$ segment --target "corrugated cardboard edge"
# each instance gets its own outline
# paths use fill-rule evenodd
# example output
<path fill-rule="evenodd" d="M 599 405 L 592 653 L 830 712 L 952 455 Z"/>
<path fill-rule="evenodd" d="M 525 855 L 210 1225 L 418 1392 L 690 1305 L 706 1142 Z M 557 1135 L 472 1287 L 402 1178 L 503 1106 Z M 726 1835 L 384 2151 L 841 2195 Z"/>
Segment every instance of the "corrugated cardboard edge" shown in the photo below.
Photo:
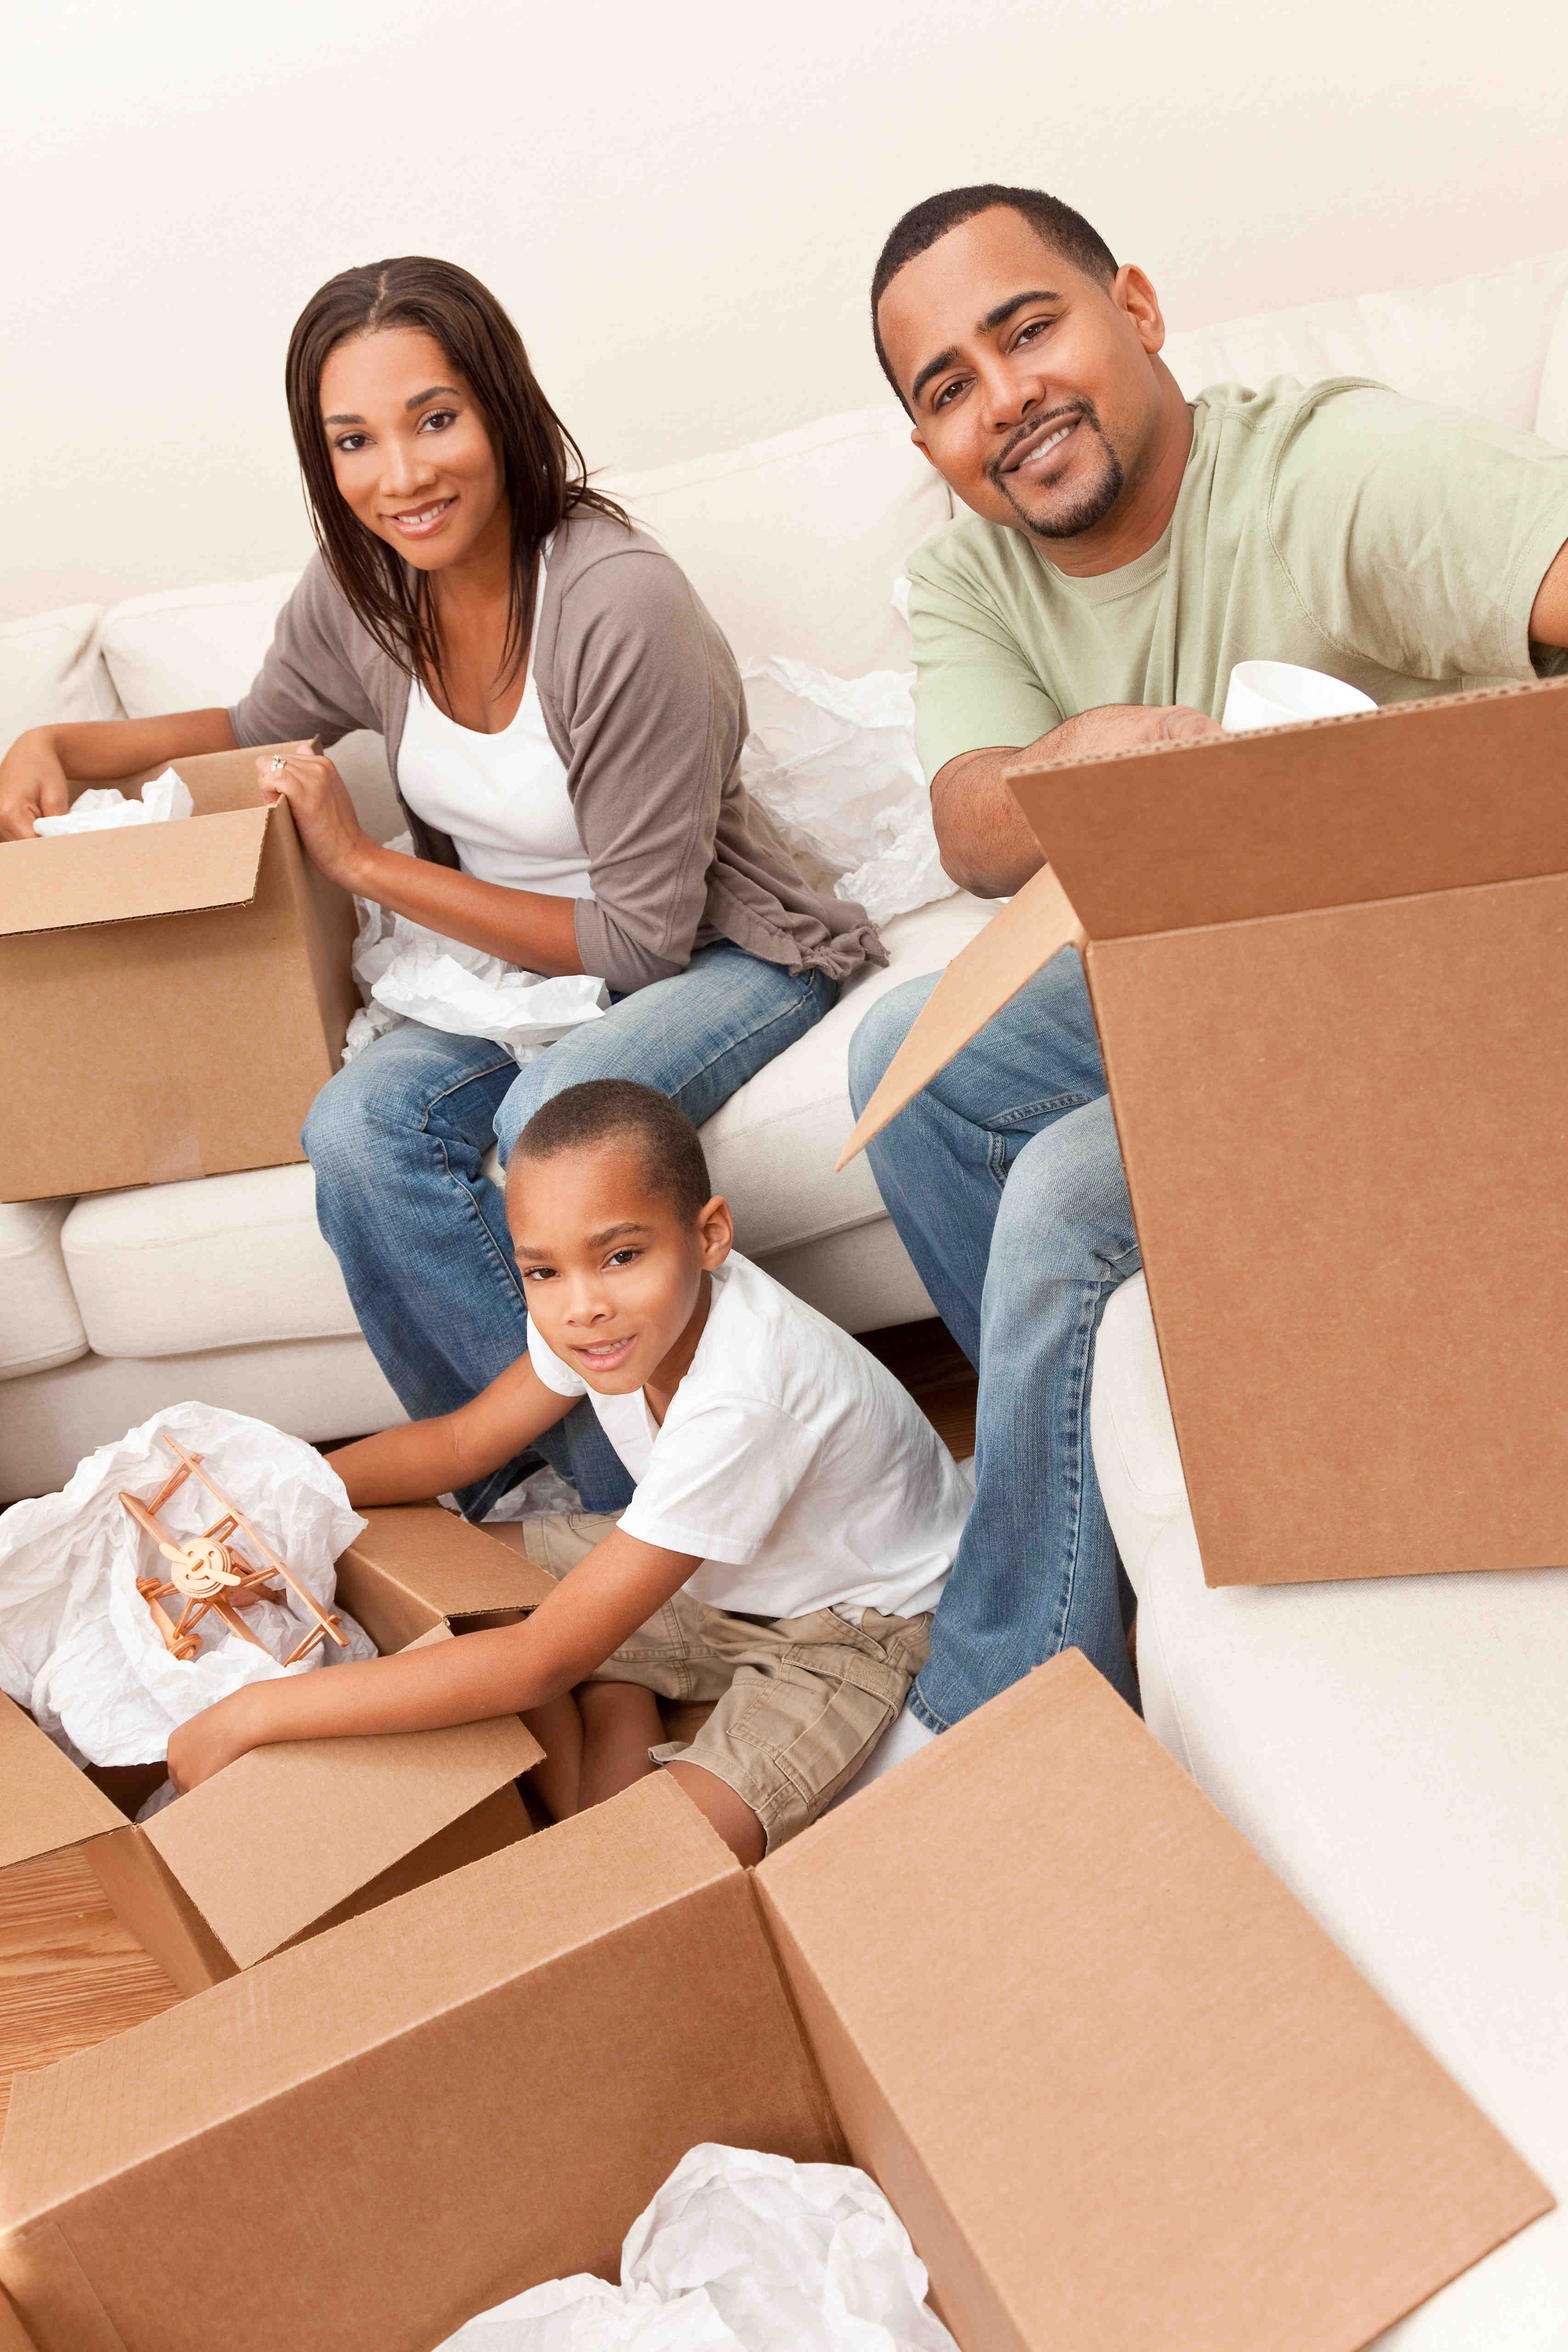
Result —
<path fill-rule="evenodd" d="M 236 1966 L 142 1830 L 130 1825 L 89 1843 L 83 1853 L 115 1914 L 183 1995 L 189 1997 L 236 1973 Z"/>

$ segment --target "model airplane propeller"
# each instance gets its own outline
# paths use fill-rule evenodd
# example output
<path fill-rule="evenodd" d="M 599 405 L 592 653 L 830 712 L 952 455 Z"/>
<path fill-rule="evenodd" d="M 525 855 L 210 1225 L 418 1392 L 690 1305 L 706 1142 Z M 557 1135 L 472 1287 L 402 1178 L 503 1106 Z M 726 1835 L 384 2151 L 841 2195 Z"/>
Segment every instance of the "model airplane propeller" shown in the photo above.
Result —
<path fill-rule="evenodd" d="M 164 1431 L 161 1439 L 177 1457 L 177 1466 L 147 1504 L 122 1489 L 119 1497 L 129 1514 L 152 1538 L 170 1567 L 170 1578 L 138 1577 L 136 1582 L 168 1651 L 182 1663 L 192 1659 L 201 1647 L 195 1628 L 209 1611 L 247 1643 L 266 1647 L 243 1622 L 237 1612 L 259 1600 L 285 1601 L 274 1580 L 279 1578 L 303 1614 L 315 1618 L 314 1626 L 281 1663 L 290 1666 L 329 1639 L 342 1648 L 348 1645 L 336 1616 L 322 1610 L 246 1517 L 202 1467 L 202 1456 L 187 1453 Z M 200 1536 L 181 1540 L 171 1537 L 155 1516 L 187 1478 L 194 1476 L 222 1508 L 222 1516 Z M 237 1532 L 266 1564 L 255 1567 L 236 1551 L 230 1540 Z M 177 1621 L 162 1604 L 176 1593 L 186 1602 Z"/>

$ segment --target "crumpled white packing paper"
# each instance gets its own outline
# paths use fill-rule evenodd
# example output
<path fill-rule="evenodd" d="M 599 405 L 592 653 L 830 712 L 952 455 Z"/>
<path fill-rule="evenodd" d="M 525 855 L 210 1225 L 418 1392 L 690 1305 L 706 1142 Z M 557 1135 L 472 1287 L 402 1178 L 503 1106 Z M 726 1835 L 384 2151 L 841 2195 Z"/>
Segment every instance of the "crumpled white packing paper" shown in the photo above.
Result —
<path fill-rule="evenodd" d="M 925 2305 L 929 2279 L 894 2211 L 868 2177 L 856 2168 L 812 2164 L 710 2143 L 689 2150 L 623 2242 L 620 2287 L 588 2274 L 542 2284 L 468 2322 L 440 2352 L 958 2352 L 952 2336 Z"/>
<path fill-rule="evenodd" d="M 140 798 L 129 801 L 117 788 L 95 788 L 80 793 L 65 814 L 39 817 L 35 823 L 36 834 L 50 837 L 186 819 L 194 814 L 194 803 L 189 790 L 172 767 L 142 786 Z"/>
<path fill-rule="evenodd" d="M 954 892 L 956 886 L 942 868 L 926 784 L 914 743 L 913 673 L 885 670 L 845 679 L 804 661 L 776 656 L 742 666 L 752 730 L 742 755 L 742 780 L 804 863 L 808 879 L 863 906 L 877 924 Z"/>
<path fill-rule="evenodd" d="M 153 1542 L 118 1500 L 121 1488 L 149 1501 L 176 1463 L 157 1434 L 164 1428 L 208 1470 L 324 1608 L 333 1606 L 336 1559 L 367 1524 L 350 1507 L 342 1481 L 314 1449 L 256 1419 L 192 1402 L 169 1408 L 85 1459 L 59 1493 L 17 1503 L 0 1515 L 0 1684 L 78 1763 L 124 1765 L 163 1760 L 173 1728 L 241 1685 L 376 1653 L 365 1633 L 340 1612 L 347 1650 L 327 1642 L 288 1670 L 279 1664 L 312 1622 L 295 1608 L 260 1601 L 242 1612 L 264 1650 L 236 1636 L 211 1612 L 199 1622 L 199 1654 L 182 1663 L 168 1653 L 134 1580 L 167 1567 Z M 159 1509 L 159 1520 L 177 1540 L 195 1535 L 220 1519 L 222 1507 L 193 1476 Z M 176 1617 L 183 1604 L 176 1595 L 163 1605 Z"/>
<path fill-rule="evenodd" d="M 358 929 L 351 966 L 365 1006 L 350 1023 L 342 1055 L 344 1064 L 402 1019 L 414 1020 L 445 1034 L 489 1040 L 511 1053 L 521 1068 L 574 1026 L 599 1016 L 609 1005 L 603 981 L 591 975 L 541 976 L 517 968 L 470 946 L 444 938 L 371 901 L 356 898 Z M 412 838 L 405 834 L 387 845 L 393 850 L 411 855 Z"/>

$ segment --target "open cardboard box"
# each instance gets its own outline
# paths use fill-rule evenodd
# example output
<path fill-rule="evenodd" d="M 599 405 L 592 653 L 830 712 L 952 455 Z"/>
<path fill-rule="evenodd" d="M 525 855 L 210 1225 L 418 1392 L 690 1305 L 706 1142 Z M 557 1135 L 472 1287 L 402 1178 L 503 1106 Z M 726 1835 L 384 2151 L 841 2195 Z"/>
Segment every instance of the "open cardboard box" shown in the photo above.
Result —
<path fill-rule="evenodd" d="M 314 1095 L 339 1066 L 347 1024 L 359 1004 L 349 967 L 354 924 L 352 898 L 321 877 L 302 851 L 287 805 L 265 806 L 257 783 L 255 750 L 175 760 L 196 807 L 191 820 L 0 845 L 0 1081 L 9 1100 L 44 1105 L 40 1117 L 11 1119 L 0 1139 L 0 1198 L 11 1201 L 160 1182 L 301 1160 L 300 1126 Z"/>
<path fill-rule="evenodd" d="M 296 1947 L 112 2041 L 16 2082 L 0 2163 L 0 2280 L 42 2352 L 427 2352 L 470 2315 L 546 2277 L 615 2268 L 624 2231 L 684 2152 L 704 2139 L 867 2168 L 907 2224 L 964 2352 L 1352 2352 L 1551 2206 L 1550 2193 L 1082 1658 L 1066 1653 L 749 1873 L 663 1778 Z"/>
<path fill-rule="evenodd" d="M 847 1159 L 904 1106 L 1065 944 L 1081 942 L 1196 1534 L 1209 1584 L 1265 1583 L 1555 1564 L 1568 1559 L 1568 1214 L 1563 1106 L 1568 1097 L 1568 679 L 1464 695 L 1235 737 L 1014 769 L 1008 781 L 1050 863 L 950 966 L 852 1136 Z"/>
<path fill-rule="evenodd" d="M 195 1993 L 288 1945 L 528 1834 L 529 1821 L 513 1783 L 542 1753 L 517 1717 L 437 1732 L 293 1744 L 254 1750 L 138 1827 L 18 1709 L 0 1698 L 0 1871 L 69 1846 L 79 1846 L 116 1914 L 182 1992 Z M 338 1563 L 338 1598 L 384 1653 L 437 1640 L 536 1604 L 551 1583 L 532 1564 L 438 1507 L 371 1512 L 365 1532 Z"/>

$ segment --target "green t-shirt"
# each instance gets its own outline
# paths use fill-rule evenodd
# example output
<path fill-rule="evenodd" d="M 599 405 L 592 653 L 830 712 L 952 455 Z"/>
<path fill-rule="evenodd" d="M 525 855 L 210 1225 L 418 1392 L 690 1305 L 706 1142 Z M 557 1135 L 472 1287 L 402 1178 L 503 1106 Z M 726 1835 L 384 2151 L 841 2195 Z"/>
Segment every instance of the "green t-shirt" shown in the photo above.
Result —
<path fill-rule="evenodd" d="M 1527 434 L 1407 399 L 1363 379 L 1336 378 L 1308 387 L 1282 377 L 1256 393 L 1236 385 L 1211 386 L 1194 401 L 1194 442 L 1171 522 L 1159 543 L 1131 563 L 1093 578 L 1068 578 L 1028 533 L 965 516 L 926 541 L 910 562 L 919 750 L 929 778 L 958 754 L 990 746 L 1026 746 L 1069 716 L 1105 704 L 1186 705 L 1220 716 L 1232 665 L 1247 657 L 1280 660 L 1331 673 L 1385 703 L 1568 668 L 1561 653 L 1530 647 L 1527 619 L 1543 577 L 1568 536 L 1568 455 Z"/>

